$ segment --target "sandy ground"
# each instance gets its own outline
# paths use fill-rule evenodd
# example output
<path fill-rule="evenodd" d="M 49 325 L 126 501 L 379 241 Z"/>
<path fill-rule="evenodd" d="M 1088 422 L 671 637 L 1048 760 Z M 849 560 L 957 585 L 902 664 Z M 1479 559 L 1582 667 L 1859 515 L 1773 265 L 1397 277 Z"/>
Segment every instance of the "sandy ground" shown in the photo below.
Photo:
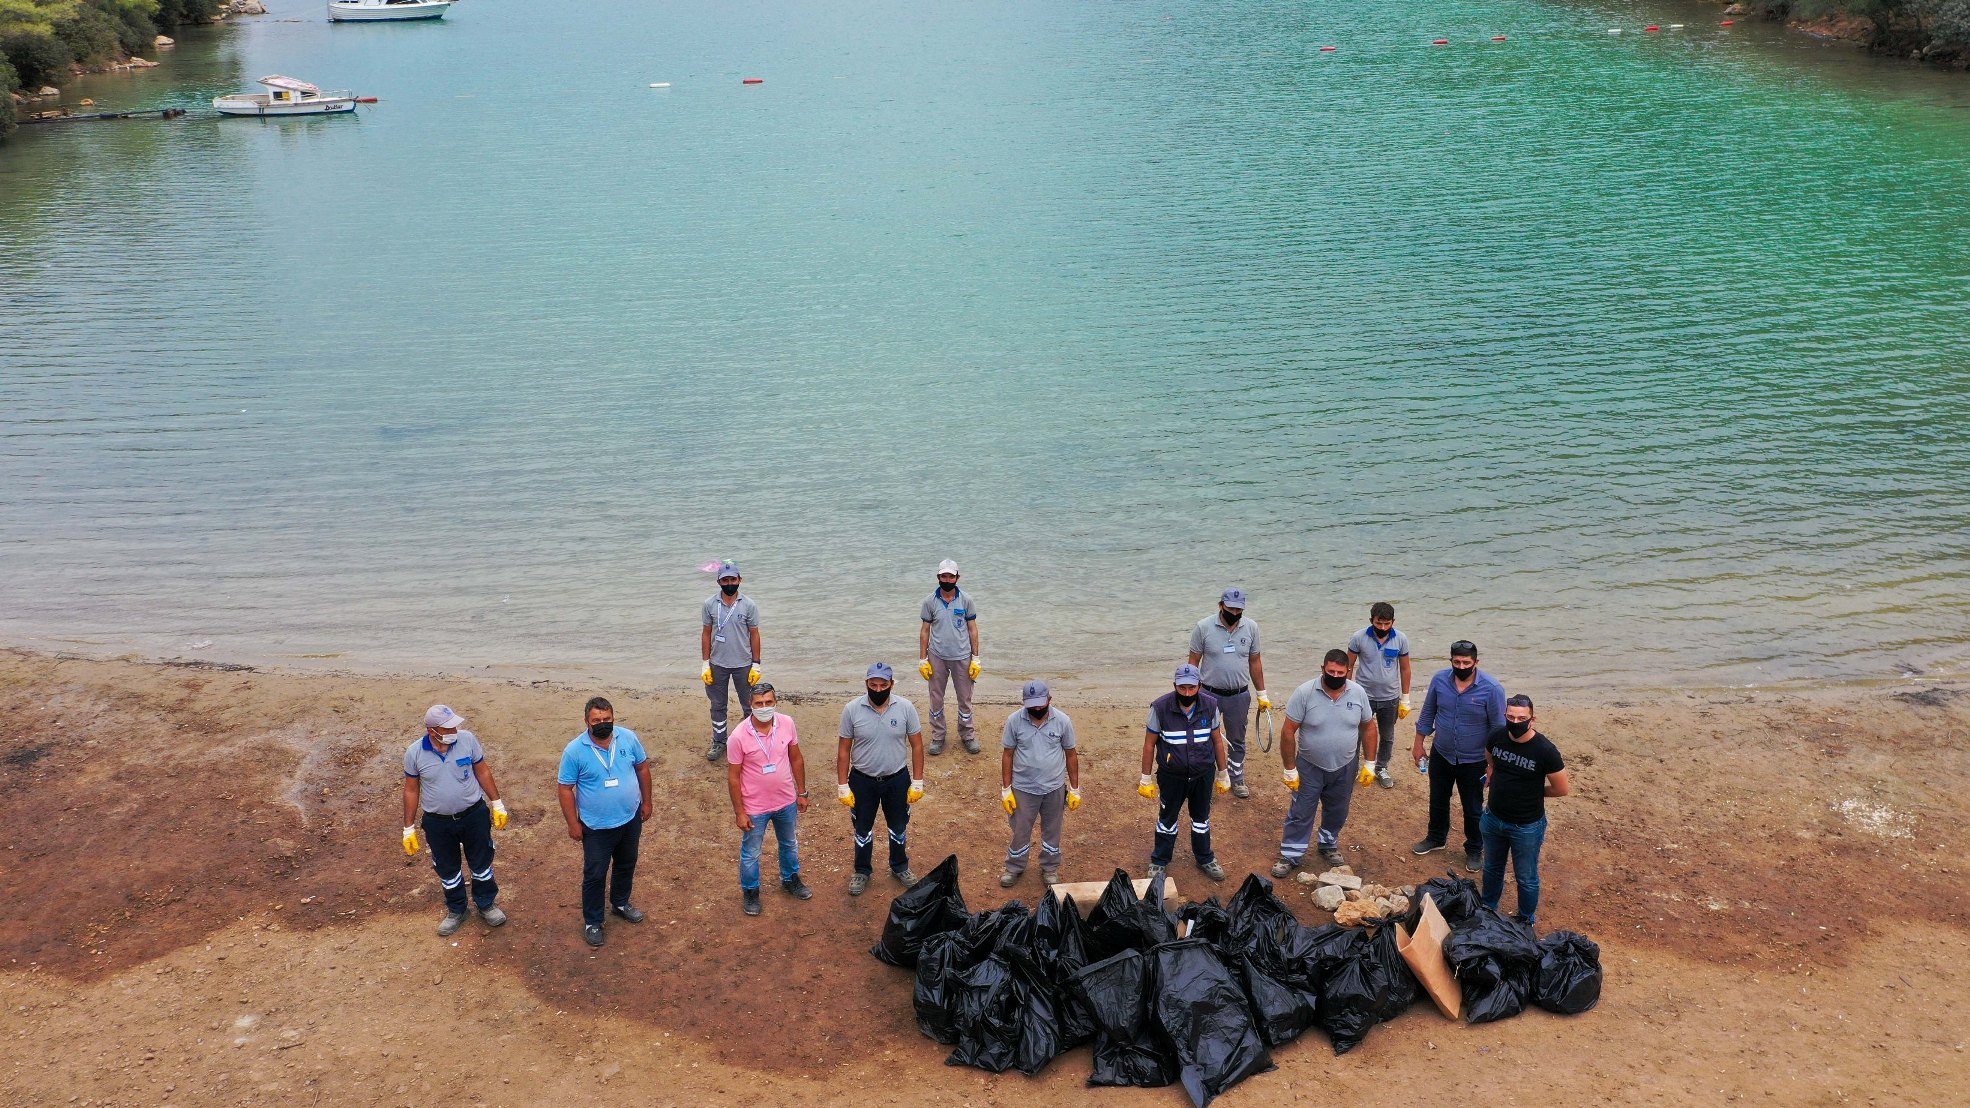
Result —
<path fill-rule="evenodd" d="M 490 1103 L 1019 1104 L 1080 1094 L 1103 1104 L 1185 1104 L 1178 1090 L 1083 1090 L 1087 1051 L 1069 1053 L 1036 1079 L 951 1068 L 912 1024 L 909 976 L 869 958 L 893 884 L 851 900 L 848 817 L 827 801 L 803 824 L 803 868 L 817 896 L 799 904 L 769 886 L 762 918 L 741 916 L 724 775 L 703 761 L 703 698 L 516 682 L 295 675 L 0 652 L 0 1096 L 8 1104 Z M 1234 1089 L 1223 1105 L 1450 1096 L 1462 1103 L 1947 1102 L 1970 1086 L 1970 900 L 1963 881 L 1970 686 L 1914 686 L 1789 694 L 1675 694 L 1540 715 L 1572 765 L 1576 795 L 1552 803 L 1541 927 L 1582 929 L 1603 944 L 1608 986 L 1597 1011 L 1463 1028 L 1420 1006 L 1338 1059 L 1317 1031 L 1277 1053 L 1278 1070 Z M 440 699 L 462 710 L 485 742 L 514 815 L 496 862 L 511 924 L 435 937 L 441 901 L 429 864 L 400 854 L 400 754 L 425 706 Z M 614 925 L 600 954 L 579 939 L 578 847 L 567 839 L 554 799 L 554 768 L 586 696 L 599 690 L 646 740 L 659 793 L 636 886 L 648 923 Z M 1135 794 L 1141 708 L 1063 703 L 1082 733 L 1085 807 L 1068 821 L 1065 876 L 1088 881 L 1145 860 L 1154 813 Z M 1008 899 L 994 881 L 1004 846 L 995 754 L 936 758 L 910 836 L 919 872 L 957 850 L 974 910 Z M 1425 817 L 1421 779 L 1409 771 L 1394 790 L 1361 793 L 1344 840 L 1356 869 L 1390 885 L 1441 873 L 1447 855 L 1409 856 Z M 1286 797 L 1270 772 L 1215 817 L 1220 857 L 1236 875 L 1270 862 Z M 817 797 L 832 783 L 836 700 L 782 700 L 804 729 Z M 1302 920 L 1317 918 L 1301 886 L 1284 886 Z M 1187 893 L 1209 885 L 1179 857 Z"/>

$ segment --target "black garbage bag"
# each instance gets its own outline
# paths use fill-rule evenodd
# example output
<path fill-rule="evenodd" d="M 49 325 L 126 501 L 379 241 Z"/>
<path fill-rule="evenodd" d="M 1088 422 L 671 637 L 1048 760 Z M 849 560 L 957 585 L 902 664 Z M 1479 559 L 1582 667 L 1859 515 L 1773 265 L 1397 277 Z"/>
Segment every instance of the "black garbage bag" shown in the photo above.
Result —
<path fill-rule="evenodd" d="M 1273 892 L 1269 881 L 1250 874 L 1225 908 L 1226 924 L 1217 948 L 1235 969 L 1267 1047 L 1278 1047 L 1292 1041 L 1314 1023 L 1318 997 L 1318 980 L 1290 954 L 1292 941 L 1305 930 Z"/>
<path fill-rule="evenodd" d="M 1423 895 L 1431 896 L 1448 925 L 1454 930 L 1463 926 L 1482 904 L 1477 884 L 1450 871 L 1443 877 L 1433 878 L 1416 887 L 1415 895 L 1410 898 L 1410 908 L 1402 921 L 1407 929 L 1413 932 L 1421 916 Z"/>
<path fill-rule="evenodd" d="M 1179 1080 L 1198 1108 L 1246 1078 L 1275 1068 L 1236 978 L 1214 948 L 1202 939 L 1188 939 L 1161 945 L 1154 950 L 1156 969 L 1155 1015 L 1181 1063 Z"/>
<path fill-rule="evenodd" d="M 1059 899 L 1049 894 L 1042 906 L 1042 918 L 1036 925 L 1039 941 L 1045 946 L 1050 979 L 1054 987 L 1062 1051 L 1068 1050 L 1087 1042 L 1094 1036 L 1096 1022 L 1072 985 L 1075 974 L 1088 964 L 1085 927 L 1072 898 Z M 1052 906 L 1050 919 L 1048 906 Z"/>
<path fill-rule="evenodd" d="M 1002 908 L 970 917 L 962 928 L 933 935 L 925 941 L 919 953 L 913 998 L 917 1024 L 923 1034 L 943 1044 L 956 1044 L 960 976 L 991 955 L 1007 927 L 1025 918 L 1024 906 L 1016 900 Z"/>
<path fill-rule="evenodd" d="M 1530 997 L 1541 954 L 1531 928 L 1490 908 L 1479 907 L 1444 943 L 1444 953 L 1462 989 L 1464 1013 L 1468 1023 L 1477 1024 L 1511 1017 L 1520 1013 Z"/>
<path fill-rule="evenodd" d="M 1548 1011 L 1569 1015 L 1583 1013 L 1593 1008 L 1600 998 L 1603 976 L 1598 945 L 1584 935 L 1563 930 L 1551 933 L 1539 941 L 1540 954 L 1532 999 L 1537 1006 Z"/>
<path fill-rule="evenodd" d="M 1152 888 L 1151 900 L 1147 902 L 1137 896 L 1127 872 L 1118 868 L 1086 920 L 1087 952 L 1092 960 L 1102 960 L 1124 950 L 1146 950 L 1175 939 L 1175 924 L 1162 907 L 1160 879 Z"/>
<path fill-rule="evenodd" d="M 964 926 L 969 915 L 958 885 L 959 860 L 954 853 L 933 869 L 914 886 L 893 899 L 881 939 L 870 951 L 873 956 L 889 965 L 915 969 L 922 945 L 929 937 Z"/>
<path fill-rule="evenodd" d="M 1308 936 L 1309 958 L 1319 979 L 1317 1022 L 1329 1035 L 1336 1055 L 1344 1054 L 1358 1045 L 1377 1022 L 1380 1004 L 1370 950 L 1370 936 L 1366 931 L 1330 924 L 1313 930 Z"/>
<path fill-rule="evenodd" d="M 1374 925 L 1368 948 L 1373 983 L 1377 999 L 1375 1013 L 1378 1022 L 1386 1022 L 1400 1015 L 1415 1003 L 1422 991 L 1421 984 L 1401 954 L 1397 941 L 1399 937 L 1391 920 Z"/>
<path fill-rule="evenodd" d="M 1239 979 L 1261 1035 L 1268 1047 L 1280 1047 L 1294 1040 L 1314 1023 L 1318 1008 L 1318 989 L 1306 989 L 1282 980 L 1266 967 L 1262 959 L 1247 957 L 1228 959 L 1238 964 Z"/>
<path fill-rule="evenodd" d="M 1073 978 L 1073 989 L 1094 1020 L 1093 1067 L 1087 1085 L 1096 1086 L 1164 1087 L 1177 1080 L 1179 1061 L 1152 1016 L 1151 999 L 1155 992 L 1153 959 L 1141 950 L 1126 950 L 1076 971 Z"/>
<path fill-rule="evenodd" d="M 1179 924 L 1189 923 L 1190 928 L 1186 937 L 1203 939 L 1216 945 L 1222 942 L 1228 923 L 1228 914 L 1215 895 L 1200 903 L 1190 903 L 1181 908 L 1177 916 Z M 1177 931 L 1182 934 L 1183 930 L 1180 926 Z"/>
<path fill-rule="evenodd" d="M 1271 881 L 1256 874 L 1249 874 L 1226 906 L 1226 926 L 1222 946 L 1227 949 L 1247 951 L 1262 937 L 1267 944 L 1276 945 L 1279 940 L 1279 927 L 1286 925 L 1298 926 L 1298 922 L 1289 909 L 1275 894 Z"/>

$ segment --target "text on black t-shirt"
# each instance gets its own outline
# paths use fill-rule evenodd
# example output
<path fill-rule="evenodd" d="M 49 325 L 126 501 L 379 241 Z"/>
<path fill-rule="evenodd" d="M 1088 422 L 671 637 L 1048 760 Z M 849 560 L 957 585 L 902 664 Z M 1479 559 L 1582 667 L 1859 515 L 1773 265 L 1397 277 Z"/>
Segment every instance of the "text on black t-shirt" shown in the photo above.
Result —
<path fill-rule="evenodd" d="M 1486 743 L 1491 760 L 1491 776 L 1488 786 L 1488 806 L 1494 817 L 1509 823 L 1522 824 L 1535 822 L 1544 816 L 1544 785 L 1546 776 L 1564 769 L 1564 762 L 1555 745 L 1543 734 L 1535 732 L 1524 742 L 1514 741 L 1506 730 L 1493 731 Z"/>

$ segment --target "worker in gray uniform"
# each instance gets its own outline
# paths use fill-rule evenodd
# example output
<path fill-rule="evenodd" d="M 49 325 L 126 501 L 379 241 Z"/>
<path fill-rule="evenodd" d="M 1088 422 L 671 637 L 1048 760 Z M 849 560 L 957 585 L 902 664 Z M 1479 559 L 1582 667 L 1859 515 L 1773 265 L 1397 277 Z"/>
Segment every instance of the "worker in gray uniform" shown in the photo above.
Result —
<path fill-rule="evenodd" d="M 1232 795 L 1241 799 L 1250 797 L 1244 770 L 1247 730 L 1255 698 L 1258 711 L 1268 711 L 1272 705 L 1266 693 L 1258 624 L 1245 616 L 1247 598 L 1241 587 L 1229 587 L 1222 591 L 1219 612 L 1196 623 L 1189 642 L 1189 663 L 1200 670 L 1203 690 L 1216 698 L 1222 718 Z"/>

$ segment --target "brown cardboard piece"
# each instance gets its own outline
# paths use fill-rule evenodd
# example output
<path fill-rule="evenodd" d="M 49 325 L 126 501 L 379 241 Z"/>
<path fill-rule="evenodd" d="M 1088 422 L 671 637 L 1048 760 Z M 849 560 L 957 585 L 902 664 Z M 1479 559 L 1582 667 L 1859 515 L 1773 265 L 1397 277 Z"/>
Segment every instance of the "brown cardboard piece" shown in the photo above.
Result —
<path fill-rule="evenodd" d="M 1461 1015 L 1461 989 L 1441 948 L 1451 931 L 1430 894 L 1424 893 L 1421 914 L 1414 936 L 1410 935 L 1400 923 L 1396 924 L 1398 949 L 1441 1013 L 1448 1019 L 1457 1020 Z"/>

